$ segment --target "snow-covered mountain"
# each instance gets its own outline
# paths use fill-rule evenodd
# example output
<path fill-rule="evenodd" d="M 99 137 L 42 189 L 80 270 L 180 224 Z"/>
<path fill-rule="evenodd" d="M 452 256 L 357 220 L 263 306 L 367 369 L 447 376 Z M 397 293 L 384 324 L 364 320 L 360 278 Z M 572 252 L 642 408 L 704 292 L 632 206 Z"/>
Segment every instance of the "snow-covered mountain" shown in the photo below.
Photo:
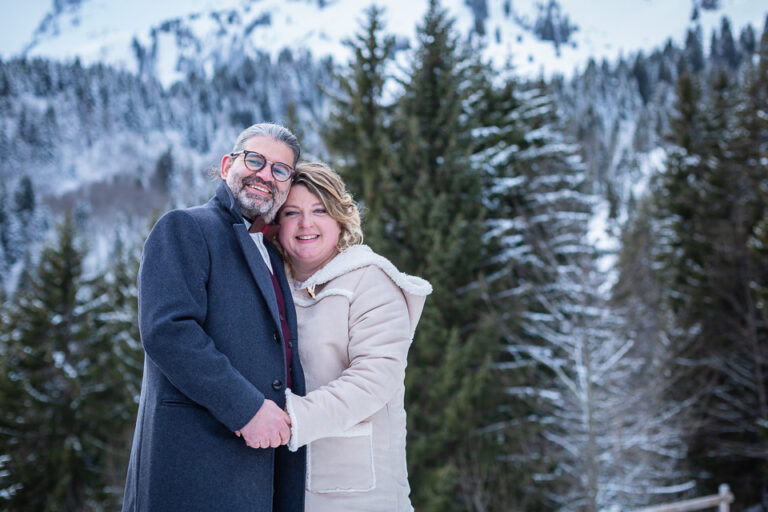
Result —
<path fill-rule="evenodd" d="M 353 0 L 178 0 L 121 2 L 116 0 L 52 0 L 52 5 L 38 2 L 4 2 L 0 7 L 0 56 L 6 59 L 15 55 L 42 56 L 69 61 L 77 55 L 83 64 L 107 63 L 131 72 L 153 75 L 168 86 L 193 70 L 211 75 L 220 62 L 229 62 L 233 57 L 263 52 L 276 57 L 284 47 L 295 51 L 306 47 L 316 58 L 329 55 L 342 62 L 348 58 L 343 41 L 357 31 L 364 9 L 374 2 Z M 510 60 L 522 75 L 570 74 L 575 69 L 583 69 L 589 58 L 612 60 L 640 50 L 649 51 L 662 45 L 668 38 L 681 43 L 688 27 L 698 23 L 706 35 L 727 15 L 737 33 L 746 23 L 760 28 L 767 9 L 761 0 L 635 0 L 626 3 L 606 0 L 442 0 L 455 17 L 460 33 L 483 37 L 487 57 L 499 63 Z M 406 44 L 426 10 L 428 0 L 397 0 L 385 2 L 387 29 Z"/>

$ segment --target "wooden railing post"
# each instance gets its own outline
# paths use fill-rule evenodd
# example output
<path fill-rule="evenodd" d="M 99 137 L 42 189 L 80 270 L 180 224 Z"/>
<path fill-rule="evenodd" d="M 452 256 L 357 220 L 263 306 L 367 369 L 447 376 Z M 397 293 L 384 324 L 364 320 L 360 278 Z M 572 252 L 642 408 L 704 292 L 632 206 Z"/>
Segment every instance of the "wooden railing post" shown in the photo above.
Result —
<path fill-rule="evenodd" d="M 721 501 L 720 500 L 718 511 L 721 512 L 729 512 L 729 505 L 733 498 L 730 492 L 729 485 L 727 484 L 721 484 L 719 487 L 719 494 Z"/>

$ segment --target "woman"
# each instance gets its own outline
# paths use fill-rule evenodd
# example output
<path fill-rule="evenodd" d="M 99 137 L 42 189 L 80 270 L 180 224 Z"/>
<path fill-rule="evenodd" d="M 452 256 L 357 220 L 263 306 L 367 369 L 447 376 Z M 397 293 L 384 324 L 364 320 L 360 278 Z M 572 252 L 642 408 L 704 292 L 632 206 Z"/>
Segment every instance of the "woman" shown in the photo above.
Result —
<path fill-rule="evenodd" d="M 404 381 L 407 353 L 427 295 L 432 291 L 430 284 L 422 279 L 401 273 L 386 259 L 363 244 L 358 209 L 337 173 L 322 163 L 303 163 L 298 165 L 291 191 L 277 218 L 280 228 L 278 240 L 286 258 L 298 318 L 299 352 L 306 379 L 307 395 L 302 398 L 287 391 L 287 409 L 292 421 L 289 449 L 294 450 L 307 444 L 306 512 L 347 510 L 392 512 L 413 510 L 410 503 L 405 454 L 406 416 L 404 406 Z"/>

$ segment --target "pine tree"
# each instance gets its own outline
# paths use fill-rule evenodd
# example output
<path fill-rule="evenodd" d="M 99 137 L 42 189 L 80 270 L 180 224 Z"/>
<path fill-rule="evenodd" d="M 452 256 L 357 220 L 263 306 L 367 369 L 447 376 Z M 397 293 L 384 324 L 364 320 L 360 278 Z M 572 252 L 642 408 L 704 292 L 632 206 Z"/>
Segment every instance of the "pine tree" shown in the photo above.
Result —
<path fill-rule="evenodd" d="M 44 230 L 30 229 L 30 226 L 39 226 L 45 228 L 44 224 L 40 224 L 44 217 L 38 206 L 34 186 L 30 177 L 24 174 L 15 186 L 12 195 L 8 194 L 7 206 L 0 206 L 4 212 L 0 214 L 3 230 L 0 234 L 0 241 L 3 245 L 8 263 L 12 264 L 19 260 L 31 244 L 44 235 Z"/>
<path fill-rule="evenodd" d="M 497 443 L 489 443 L 479 429 L 489 424 L 490 359 L 498 348 L 488 315 L 483 312 L 482 276 L 488 251 L 483 240 L 482 173 L 470 163 L 473 147 L 470 95 L 479 79 L 453 33 L 452 22 L 436 2 L 432 2 L 419 33 L 419 42 L 407 80 L 392 106 L 383 100 L 392 43 L 391 37 L 382 35 L 381 10 L 370 9 L 364 30 L 348 43 L 356 56 L 342 75 L 342 94 L 337 100 L 326 140 L 331 153 L 338 159 L 342 173 L 366 208 L 365 240 L 407 272 L 430 279 L 436 291 L 429 298 L 409 356 L 406 398 L 409 415 L 409 472 L 415 507 L 426 510 L 484 510 L 493 497 L 494 458 Z"/>
<path fill-rule="evenodd" d="M 677 368 L 681 384 L 673 395 L 680 401 L 696 398 L 696 427 L 689 430 L 689 459 L 695 471 L 710 476 L 701 480 L 706 489 L 713 491 L 718 481 L 734 481 L 734 489 L 746 500 L 760 499 L 755 487 L 765 484 L 766 467 L 760 454 L 767 451 L 760 425 L 768 409 L 766 398 L 766 323 L 758 309 L 754 290 L 757 283 L 764 282 L 766 269 L 748 249 L 749 238 L 766 207 L 758 192 L 765 178 L 765 167 L 755 149 L 761 145 L 753 116 L 761 110 L 754 89 L 746 103 L 739 96 L 739 89 L 726 69 L 714 67 L 706 79 L 683 75 L 679 82 L 677 115 L 673 120 L 676 148 L 669 158 L 666 170 L 655 185 L 656 211 L 661 227 L 657 260 L 660 278 L 666 291 L 663 302 L 674 316 L 674 329 L 669 334 L 677 349 L 676 360 L 684 362 Z"/>
<path fill-rule="evenodd" d="M 683 66 L 688 68 L 695 72 L 701 71 L 704 67 L 704 51 L 703 53 L 701 38 L 702 38 L 700 26 L 697 26 L 696 30 L 688 30 L 686 37 L 685 48 L 684 53 L 685 59 L 682 63 Z"/>
<path fill-rule="evenodd" d="M 722 196 L 731 201 L 731 207 L 727 213 L 732 226 L 736 226 L 726 239 L 735 245 L 727 251 L 731 262 L 726 279 L 736 278 L 739 284 L 728 290 L 733 294 L 725 300 L 737 304 L 735 319 L 737 325 L 735 345 L 740 349 L 737 356 L 731 358 L 727 367 L 729 377 L 736 371 L 741 376 L 747 375 L 747 383 L 734 382 L 732 410 L 742 413 L 740 423 L 748 425 L 738 440 L 745 458 L 729 463 L 732 459 L 730 448 L 732 434 L 727 436 L 723 453 L 724 464 L 718 463 L 717 472 L 721 475 L 733 474 L 734 470 L 741 472 L 734 492 L 741 492 L 749 502 L 764 504 L 768 482 L 768 412 L 768 309 L 765 305 L 765 291 L 768 287 L 768 256 L 754 251 L 753 241 L 765 227 L 768 214 L 768 103 L 768 20 L 767 16 L 758 51 L 757 66 L 749 66 L 732 115 L 735 119 L 734 135 L 729 146 L 727 174 L 721 178 L 719 185 L 724 191 Z"/>
<path fill-rule="evenodd" d="M 33 185 L 29 176 L 25 174 L 20 180 L 14 193 L 14 211 L 20 218 L 22 222 L 27 223 L 30 221 L 34 211 L 36 203 L 36 198 Z"/>
<path fill-rule="evenodd" d="M 517 287 L 517 265 L 514 241 L 519 236 L 516 232 L 521 214 L 520 192 L 521 177 L 515 163 L 515 155 L 527 145 L 526 134 L 530 129 L 525 114 L 530 96 L 510 69 L 506 68 L 500 73 L 489 72 L 476 107 L 480 118 L 480 127 L 474 131 L 477 150 L 476 158 L 487 168 L 489 182 L 485 187 L 484 199 L 489 209 L 487 221 L 489 240 L 503 251 L 496 270 L 487 278 L 492 310 L 498 315 L 500 332 L 506 333 L 518 329 L 523 319 L 525 305 L 519 300 L 514 291 Z M 545 507 L 547 502 L 541 495 L 539 483 L 535 481 L 535 476 L 545 471 L 547 463 L 543 460 L 540 439 L 541 425 L 535 419 L 539 409 L 533 400 L 521 400 L 505 396 L 498 401 L 503 404 L 496 422 L 485 428 L 497 440 L 494 447 L 498 454 L 495 471 L 488 477 L 492 484 L 493 500 L 487 510 L 530 510 Z M 495 362 L 498 391 L 530 388 L 538 384 L 535 364 L 510 349 Z"/>
<path fill-rule="evenodd" d="M 553 101 L 544 83 L 531 83 L 515 92 L 520 102 L 508 115 L 508 120 L 493 125 L 505 127 L 513 137 L 491 148 L 497 176 L 492 199 L 495 233 L 501 239 L 507 258 L 502 276 L 506 285 L 494 302 L 514 317 L 503 324 L 511 360 L 503 366 L 518 374 L 509 384 L 510 406 L 528 414 L 511 422 L 506 456 L 528 474 L 526 493 L 539 499 L 522 507 L 594 510 L 613 504 L 629 504 L 647 489 L 647 481 L 638 481 L 641 438 L 644 417 L 630 414 L 640 398 L 624 382 L 633 375 L 632 341 L 617 336 L 619 324 L 604 292 L 598 292 L 607 276 L 597 267 L 599 254 L 587 234 L 597 201 L 589 192 L 586 170 L 574 145 L 565 142 Z"/>
<path fill-rule="evenodd" d="M 11 241 L 10 230 L 11 226 L 10 217 L 10 212 L 8 208 L 8 196 L 6 190 L 5 182 L 0 181 L 0 275 L 4 275 L 12 262 L 10 258 L 9 250 L 11 246 Z"/>
<path fill-rule="evenodd" d="M 483 171 L 474 161 L 473 128 L 478 125 L 471 107 L 472 93 L 479 88 L 477 62 L 468 55 L 469 49 L 458 42 L 451 20 L 437 1 L 431 1 L 423 22 L 417 29 L 417 42 L 409 72 L 393 114 L 393 160 L 381 200 L 386 231 L 383 251 L 401 270 L 430 279 L 435 291 L 428 299 L 410 352 L 406 383 L 406 404 L 409 415 L 408 461 L 414 506 L 421 510 L 483 510 L 488 499 L 484 476 L 493 471 L 493 448 L 485 443 L 480 429 L 490 423 L 488 415 L 494 413 L 491 363 L 501 349 L 494 317 L 486 310 L 484 275 L 492 258 L 484 237 Z"/>
<path fill-rule="evenodd" d="M 117 504 L 117 497 L 106 481 L 106 461 L 111 455 L 108 448 L 116 441 L 115 436 L 124 430 L 130 409 L 117 413 L 128 401 L 120 395 L 134 393 L 137 384 L 127 387 L 110 376 L 110 368 L 116 364 L 111 347 L 113 341 L 104 330 L 105 313 L 113 307 L 83 273 L 84 248 L 75 229 L 72 218 L 69 214 L 59 228 L 56 244 L 43 250 L 39 263 L 31 273 L 27 285 L 19 289 L 12 305 L 5 313 L 0 342 L 6 352 L 0 370 L 0 429 L 6 449 L 9 487 L 14 491 L 4 498 L 6 510 L 76 511 L 83 510 L 100 510 L 105 503 L 114 508 Z"/>
<path fill-rule="evenodd" d="M 724 17 L 721 22 L 721 30 L 718 38 L 713 31 L 713 44 L 711 46 L 711 58 L 717 65 L 733 69 L 737 69 L 741 60 L 741 56 L 733 38 L 729 20 Z"/>
<path fill-rule="evenodd" d="M 164 193 L 167 194 L 172 187 L 174 175 L 174 164 L 172 148 L 169 147 L 161 154 L 156 163 L 152 180 L 152 185 Z"/>
<path fill-rule="evenodd" d="M 91 394 L 85 402 L 88 410 L 88 430 L 101 431 L 104 438 L 100 441 L 102 477 L 104 496 L 102 503 L 108 509 L 120 508 L 139 398 L 143 365 L 143 354 L 138 327 L 138 291 L 136 285 L 139 264 L 140 248 L 136 246 L 125 247 L 118 235 L 107 268 L 90 283 L 98 302 L 93 312 L 93 337 L 99 353 L 89 371 L 88 378 L 101 384 L 99 390 Z M 108 417 L 108 431 L 96 423 L 101 422 Z"/>
<path fill-rule="evenodd" d="M 584 302 L 591 299 L 582 272 L 591 266 L 589 259 L 594 257 L 594 249 L 588 247 L 584 238 L 592 207 L 585 190 L 584 169 L 579 168 L 573 148 L 559 140 L 552 103 L 541 84 L 531 84 L 524 93 L 526 100 L 518 112 L 524 126 L 525 137 L 506 161 L 511 180 L 501 200 L 509 213 L 502 239 L 510 259 L 506 262 L 513 274 L 509 287 L 521 310 L 521 320 L 507 331 L 508 350 L 517 358 L 518 364 L 527 366 L 530 380 L 510 389 L 514 398 L 527 399 L 533 392 L 532 416 L 539 426 L 534 438 L 540 450 L 534 457 L 534 467 L 551 485 L 541 493 L 545 499 L 556 500 L 559 507 L 593 509 L 597 499 L 598 470 L 595 466 L 595 450 L 593 382 L 570 372 L 593 372 L 588 358 L 583 355 L 591 351 L 584 330 L 590 327 L 584 314 L 591 305 Z M 574 493 L 585 497 L 586 503 L 571 503 Z M 567 439 L 576 458 L 569 457 L 564 445 Z M 560 479 L 545 475 L 562 473 Z M 577 464 L 575 459 L 581 459 L 585 464 Z"/>
<path fill-rule="evenodd" d="M 653 195 L 642 197 L 633 215 L 623 227 L 616 269 L 618 279 L 612 290 L 612 303 L 617 316 L 622 319 L 615 334 L 633 342 L 631 355 L 635 366 L 627 379 L 635 390 L 628 398 L 629 419 L 635 419 L 634 432 L 627 430 L 621 435 L 625 439 L 633 441 L 635 450 L 626 460 L 634 465 L 624 476 L 633 479 L 625 483 L 625 489 L 634 491 L 629 504 L 637 506 L 674 501 L 677 494 L 682 500 L 693 485 L 687 465 L 687 426 L 698 421 L 691 410 L 692 398 L 676 394 L 675 390 L 681 383 L 675 358 L 677 351 L 669 342 L 669 333 L 674 332 L 674 318 L 664 306 L 665 286 L 657 277 L 654 265 L 657 260 L 657 234 L 662 232 L 661 223 L 653 214 Z"/>
<path fill-rule="evenodd" d="M 757 172 L 764 171 L 763 177 L 768 171 L 764 162 L 768 161 L 768 16 L 759 46 L 758 65 L 748 74 L 745 86 L 745 103 L 744 122 L 745 136 L 740 148 L 748 156 L 746 160 Z M 755 226 L 750 241 L 750 246 L 764 267 L 768 264 L 768 206 L 763 217 Z M 759 308 L 762 313 L 764 323 L 768 326 L 768 275 L 765 279 L 755 283 L 759 299 Z M 764 179 L 758 186 L 764 205 L 768 205 L 768 183 Z M 765 436 L 768 436 L 768 424 L 762 425 Z"/>
<path fill-rule="evenodd" d="M 387 129 L 388 120 L 391 115 L 391 106 L 385 104 L 383 97 L 385 88 L 389 80 L 387 67 L 392 60 L 393 37 L 384 35 L 383 9 L 372 5 L 366 12 L 367 19 L 360 33 L 346 43 L 355 56 L 344 72 L 337 77 L 341 92 L 335 101 L 327 128 L 323 131 L 326 144 L 339 161 L 337 168 L 357 200 L 363 208 L 365 224 L 364 231 L 366 239 L 378 242 L 382 242 L 384 226 L 387 222 L 382 205 L 382 198 L 393 193 L 392 189 L 383 188 L 389 183 L 385 175 L 391 167 L 392 157 L 388 152 L 391 137 Z"/>
<path fill-rule="evenodd" d="M 632 73 L 637 82 L 638 91 L 643 101 L 643 104 L 647 104 L 652 94 L 652 89 L 653 85 L 648 74 L 648 64 L 642 52 L 640 52 L 637 57 L 632 68 Z"/>
<path fill-rule="evenodd" d="M 19 489 L 10 497 L 9 510 L 50 510 L 49 502 L 56 501 L 64 508 L 78 509 L 85 502 L 75 481 L 84 480 L 85 464 L 79 457 L 83 445 L 78 437 L 69 435 L 76 422 L 72 406 L 79 394 L 76 365 L 72 352 L 77 352 L 84 336 L 83 325 L 75 320 L 77 282 L 81 277 L 82 253 L 75 245 L 73 229 L 69 226 L 62 229 L 58 247 L 48 249 L 42 256 L 38 273 L 23 295 L 17 296 L 17 306 L 9 314 L 8 331 L 2 333 L 7 355 L 1 372 L 2 386 L 2 427 L 10 458 L 9 466 L 13 485 Z"/>

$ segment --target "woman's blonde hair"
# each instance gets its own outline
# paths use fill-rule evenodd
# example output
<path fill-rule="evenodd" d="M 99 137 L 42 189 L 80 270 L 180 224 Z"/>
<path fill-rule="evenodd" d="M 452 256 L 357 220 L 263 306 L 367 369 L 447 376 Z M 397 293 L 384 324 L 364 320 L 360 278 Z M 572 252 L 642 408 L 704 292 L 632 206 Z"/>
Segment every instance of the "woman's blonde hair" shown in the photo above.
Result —
<path fill-rule="evenodd" d="M 320 200 L 329 215 L 340 224 L 341 231 L 337 248 L 340 252 L 353 245 L 361 244 L 363 240 L 361 225 L 361 219 L 358 207 L 351 194 L 347 191 L 344 183 L 340 176 L 326 164 L 321 162 L 301 162 L 296 166 L 292 186 L 303 185 Z"/>

